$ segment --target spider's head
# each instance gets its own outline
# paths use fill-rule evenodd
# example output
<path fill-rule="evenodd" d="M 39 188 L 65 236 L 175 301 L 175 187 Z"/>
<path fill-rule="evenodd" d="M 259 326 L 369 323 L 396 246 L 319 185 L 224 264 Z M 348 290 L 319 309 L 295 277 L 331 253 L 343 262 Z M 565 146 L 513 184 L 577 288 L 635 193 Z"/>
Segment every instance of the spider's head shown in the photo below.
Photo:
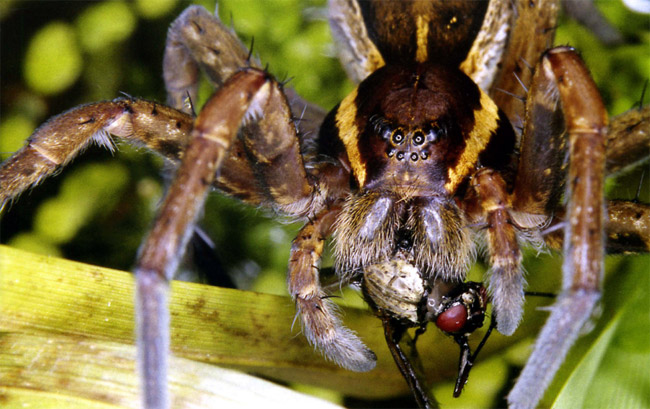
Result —
<path fill-rule="evenodd" d="M 478 166 L 503 167 L 503 163 L 509 163 L 515 147 L 515 136 L 508 121 L 490 98 L 467 76 L 456 68 L 428 63 L 409 65 L 388 65 L 377 70 L 367 78 L 331 112 L 324 124 L 321 134 L 321 142 L 331 154 L 349 166 L 358 187 L 363 190 L 390 191 L 399 194 L 422 196 L 454 195 L 461 184 Z"/>

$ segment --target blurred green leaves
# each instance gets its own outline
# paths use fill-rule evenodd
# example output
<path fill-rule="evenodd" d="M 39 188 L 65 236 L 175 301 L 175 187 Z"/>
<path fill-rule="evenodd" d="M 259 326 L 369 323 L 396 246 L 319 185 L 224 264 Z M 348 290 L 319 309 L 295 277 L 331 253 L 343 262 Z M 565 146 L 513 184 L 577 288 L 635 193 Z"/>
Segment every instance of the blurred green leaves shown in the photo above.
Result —
<path fill-rule="evenodd" d="M 174 7 L 178 4 L 178 0 L 135 0 L 135 7 L 139 15 L 140 15 L 144 18 L 153 19 L 161 17 L 173 11 Z"/>
<path fill-rule="evenodd" d="M 25 115 L 12 114 L 10 115 L 3 116 L 0 125 L 0 135 L 3 135 L 0 139 L 0 160 L 3 160 L 9 157 L 11 153 L 18 150 L 23 146 L 25 139 L 31 135 L 36 128 L 37 124 L 32 121 Z"/>
<path fill-rule="evenodd" d="M 71 240 L 81 227 L 88 222 L 91 216 L 111 208 L 127 181 L 128 175 L 124 166 L 116 162 L 89 164 L 77 170 L 74 177 L 68 179 L 62 184 L 60 192 L 55 198 L 45 201 L 41 206 L 35 216 L 34 230 L 39 234 L 48 237 L 55 243 L 63 243 Z M 110 178 L 105 178 L 105 174 L 111 174 Z M 84 192 L 80 196 L 79 192 Z"/>
<path fill-rule="evenodd" d="M 132 10 L 126 3 L 120 2 L 103 2 L 89 7 L 81 13 L 76 22 L 80 43 L 87 52 L 95 52 L 113 46 L 113 44 L 124 40 L 132 34 L 136 23 L 136 18 Z"/>
<path fill-rule="evenodd" d="M 82 69 L 82 57 L 76 40 L 74 31 L 70 25 L 62 22 L 53 22 L 40 29 L 31 40 L 25 57 L 24 72 L 26 82 L 34 91 L 45 94 L 56 94 L 71 86 L 78 78 Z"/>
<path fill-rule="evenodd" d="M 38 208 L 34 216 L 32 231 L 19 234 L 13 237 L 8 244 L 12 246 L 38 252 L 52 252 L 58 254 L 56 247 L 72 240 L 82 227 L 88 224 L 94 215 L 103 213 L 112 208 L 119 198 L 128 181 L 128 173 L 125 167 L 118 162 L 107 162 L 105 163 L 90 163 L 76 170 L 74 174 L 64 180 L 58 195 L 43 202 Z M 105 177 L 110 174 L 110 178 Z"/>

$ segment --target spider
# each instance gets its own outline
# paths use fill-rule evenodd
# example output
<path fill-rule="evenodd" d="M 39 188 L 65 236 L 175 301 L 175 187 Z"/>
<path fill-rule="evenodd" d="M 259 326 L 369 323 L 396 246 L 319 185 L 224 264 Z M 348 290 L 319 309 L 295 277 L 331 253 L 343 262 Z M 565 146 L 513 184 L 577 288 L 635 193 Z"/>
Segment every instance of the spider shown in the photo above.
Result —
<path fill-rule="evenodd" d="M 475 237 L 486 241 L 493 269 L 487 279 L 499 331 L 511 334 L 518 326 L 523 299 L 520 244 L 557 240 L 557 227 L 589 204 L 594 212 L 582 237 L 566 228 L 567 234 L 585 241 L 591 264 L 573 293 L 566 282 L 561 302 L 575 303 L 586 308 L 570 330 L 563 346 L 543 334 L 538 344 L 558 348 L 558 364 L 592 310 L 599 294 L 601 209 L 603 160 L 602 140 L 579 148 L 584 139 L 577 139 L 576 155 L 593 152 L 593 166 L 570 155 L 569 180 L 589 180 L 595 187 L 581 199 L 574 199 L 585 184 L 577 182 L 567 194 L 568 219 L 561 204 L 565 139 L 553 139 L 556 149 L 540 149 L 557 130 L 539 130 L 545 125 L 569 122 L 569 135 L 576 135 L 581 115 L 596 113 L 595 136 L 605 138 L 606 113 L 584 67 L 572 49 L 557 48 L 538 58 L 549 45 L 555 21 L 553 4 L 526 11 L 522 5 L 515 14 L 495 13 L 521 22 L 517 27 L 537 28 L 530 19 L 543 14 L 542 34 L 512 55 L 509 48 L 501 71 L 480 57 L 487 50 L 499 50 L 499 34 L 482 31 L 482 17 L 460 23 L 457 10 L 432 15 L 375 9 L 370 5 L 332 1 L 335 27 L 351 76 L 362 84 L 317 126 L 322 113 L 254 66 L 247 50 L 203 9 L 187 9 L 173 27 L 165 65 L 169 105 L 187 111 L 187 100 L 196 100 L 195 73 L 177 62 L 197 63 L 220 88 L 199 114 L 193 127 L 195 141 L 187 145 L 193 124 L 190 114 L 131 98 L 79 107 L 51 120 L 35 134 L 32 145 L 4 163 L 1 173 L 3 203 L 40 180 L 35 167 L 43 166 L 48 173 L 71 158 L 83 144 L 93 141 L 110 147 L 109 134 L 127 139 L 141 127 L 129 123 L 136 118 L 152 119 L 158 129 L 141 132 L 135 139 L 177 162 L 181 155 L 184 160 L 148 241 L 143 246 L 137 267 L 145 369 L 159 364 L 167 346 L 149 341 L 166 329 L 154 327 L 157 310 L 164 304 L 164 287 L 175 269 L 209 184 L 248 203 L 267 206 L 281 213 L 308 220 L 292 247 L 289 286 L 300 312 L 304 333 L 327 357 L 350 369 L 370 370 L 374 355 L 331 313 L 332 305 L 320 288 L 316 266 L 326 237 L 334 234 L 338 272 L 345 281 L 359 281 L 379 313 L 394 317 L 397 311 L 377 305 L 378 295 L 367 287 L 372 269 L 397 262 L 397 272 L 415 268 L 424 281 L 418 305 L 439 287 L 434 281 L 460 285 L 473 258 Z M 525 373 L 511 395 L 512 406 L 535 404 L 546 384 Z M 77 128 L 87 139 L 51 147 L 72 150 L 63 154 L 40 146 L 39 135 Z M 163 371 L 149 370 L 146 404 L 154 408 L 165 404 Z M 459 39 L 438 38 L 455 45 L 442 62 L 430 56 L 446 54 L 446 46 L 432 41 L 436 28 L 459 27 Z M 207 47 L 208 54 L 188 52 L 191 40 L 204 44 L 216 32 L 232 55 L 223 57 L 222 48 Z M 574 98 L 576 90 L 552 89 L 558 78 L 582 81 L 577 89 L 588 97 Z M 526 115 L 522 103 L 508 94 L 523 94 L 508 70 L 514 71 L 529 90 Z M 411 102 L 422 89 L 432 91 L 430 104 L 409 104 L 397 99 L 402 90 Z M 549 105 L 554 109 L 560 97 L 568 115 L 540 121 Z M 476 33 L 489 44 L 473 54 L 472 39 L 463 30 Z M 490 2 L 487 10 L 510 10 L 510 2 Z M 525 118 L 523 143 L 511 125 Z M 553 313 L 563 319 L 579 312 L 569 306 Z M 529 370 L 555 373 L 536 361 L 535 352 Z M 647 205 L 626 202 L 636 210 L 647 222 Z M 583 263 L 567 261 L 565 272 L 582 271 Z M 207 134 L 222 147 L 212 150 L 204 139 Z M 391 21 L 401 22 L 401 30 L 385 31 Z M 617 244 L 636 251 L 644 248 L 623 241 Z M 567 74 L 557 75 L 563 64 L 571 64 Z M 434 24 L 432 16 L 447 16 L 448 20 Z M 584 292 L 586 300 L 568 295 Z M 244 136 L 235 138 L 241 122 Z M 409 32 L 419 40 L 408 44 Z M 638 237 L 647 238 L 646 231 L 637 230 Z M 351 27 L 366 27 L 359 32 L 347 30 Z M 178 230 L 162 233 L 160 229 L 171 227 Z M 465 74 L 487 91 L 481 91 Z M 467 51 L 478 60 L 466 59 Z M 504 27 L 504 20 L 492 27 Z"/>

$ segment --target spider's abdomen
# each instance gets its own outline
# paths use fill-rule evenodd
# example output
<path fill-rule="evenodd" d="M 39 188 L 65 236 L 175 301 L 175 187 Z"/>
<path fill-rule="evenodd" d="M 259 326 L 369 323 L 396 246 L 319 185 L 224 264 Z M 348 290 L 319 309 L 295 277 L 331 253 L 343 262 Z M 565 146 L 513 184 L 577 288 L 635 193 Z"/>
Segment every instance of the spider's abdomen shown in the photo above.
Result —
<path fill-rule="evenodd" d="M 466 58 L 483 22 L 489 2 L 451 2 L 438 0 L 426 2 L 359 1 L 358 5 L 370 39 L 375 44 L 385 61 L 389 63 L 402 63 L 407 60 L 422 62 L 430 58 L 439 58 L 444 57 L 447 63 L 457 66 Z"/>

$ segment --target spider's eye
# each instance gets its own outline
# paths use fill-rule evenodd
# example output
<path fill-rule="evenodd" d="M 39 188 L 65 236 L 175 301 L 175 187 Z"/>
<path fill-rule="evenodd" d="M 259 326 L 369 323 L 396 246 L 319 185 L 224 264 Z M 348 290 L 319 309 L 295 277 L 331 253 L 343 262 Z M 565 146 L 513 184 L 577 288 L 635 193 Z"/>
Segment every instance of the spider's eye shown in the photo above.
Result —
<path fill-rule="evenodd" d="M 425 139 L 424 134 L 420 131 L 416 131 L 414 134 L 412 139 L 414 144 L 416 145 L 420 145 L 424 143 Z"/>
<path fill-rule="evenodd" d="M 398 129 L 394 131 L 392 138 L 394 143 L 397 144 L 401 144 L 404 140 L 405 139 L 403 131 L 399 129 Z"/>
<path fill-rule="evenodd" d="M 438 316 L 435 322 L 436 326 L 446 333 L 456 333 L 462 330 L 467 321 L 467 310 L 465 306 L 459 303 L 454 305 L 446 310 Z"/>
<path fill-rule="evenodd" d="M 388 123 L 382 118 L 378 116 L 371 116 L 370 121 L 374 129 L 375 134 L 380 135 L 382 139 L 387 141 L 391 138 L 393 131 Z"/>
<path fill-rule="evenodd" d="M 431 126 L 425 131 L 426 133 L 426 140 L 432 143 L 435 143 L 445 136 L 446 133 L 444 129 L 437 126 Z"/>

